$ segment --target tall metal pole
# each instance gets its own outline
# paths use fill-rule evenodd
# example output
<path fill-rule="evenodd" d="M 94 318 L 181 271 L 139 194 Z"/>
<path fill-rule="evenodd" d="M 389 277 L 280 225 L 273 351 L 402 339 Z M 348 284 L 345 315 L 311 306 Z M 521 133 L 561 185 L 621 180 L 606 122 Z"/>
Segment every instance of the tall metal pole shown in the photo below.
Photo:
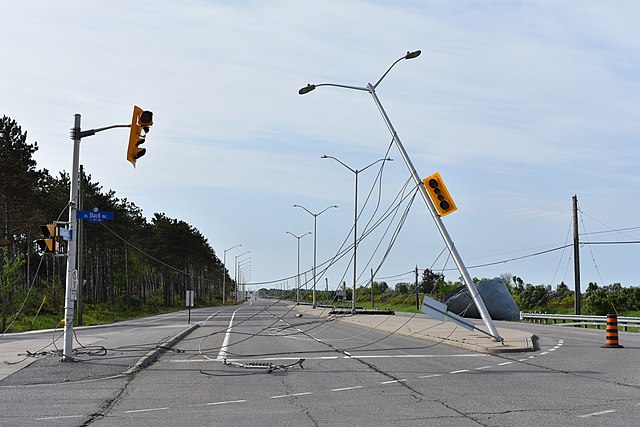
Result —
<path fill-rule="evenodd" d="M 222 297 L 222 303 L 223 307 L 225 305 L 226 295 L 226 253 L 231 250 L 237 247 L 241 246 L 243 245 L 239 244 L 228 249 L 224 250 L 223 259 L 223 276 Z"/>
<path fill-rule="evenodd" d="M 329 158 L 336 161 L 352 172 L 355 176 L 354 214 L 353 259 L 353 288 L 351 314 L 356 314 L 356 307 L 355 303 L 357 274 L 357 245 L 358 241 L 357 236 L 358 208 L 358 177 L 360 173 L 379 162 L 384 161 L 392 161 L 392 158 L 386 158 L 378 159 L 360 170 L 352 168 L 337 158 L 336 157 L 324 155 L 320 158 Z"/>
<path fill-rule="evenodd" d="M 78 269 L 77 279 L 78 283 L 77 294 L 76 322 L 79 327 L 83 324 L 83 312 L 82 295 L 84 280 L 83 268 L 84 264 L 83 255 L 83 242 L 84 228 L 82 220 L 77 222 L 77 231 L 76 233 L 78 241 L 77 246 L 77 263 Z M 78 185 L 78 210 L 82 210 L 84 201 L 83 180 L 84 174 L 83 165 L 79 165 L 79 172 L 80 170 Z"/>
<path fill-rule="evenodd" d="M 291 235 L 297 239 L 297 265 L 296 288 L 296 304 L 299 304 L 299 290 L 301 285 L 300 284 L 300 239 L 305 236 L 312 233 L 308 232 L 300 236 L 298 236 L 288 231 L 286 233 Z"/>
<path fill-rule="evenodd" d="M 316 288 L 317 278 L 316 274 L 317 256 L 317 215 L 313 215 L 314 217 L 314 230 L 313 234 L 314 238 L 313 264 L 313 281 L 312 302 L 312 307 L 316 309 Z"/>
<path fill-rule="evenodd" d="M 578 212 L 577 195 L 573 195 L 572 199 L 573 203 L 573 226 L 574 258 L 574 315 L 581 315 L 581 294 L 580 271 L 579 233 L 578 220 Z"/>
<path fill-rule="evenodd" d="M 67 266 L 66 284 L 65 289 L 64 325 L 63 346 L 62 361 L 73 361 L 73 334 L 74 312 L 74 300 L 77 283 L 76 258 L 77 246 L 77 220 L 76 216 L 78 197 L 78 179 L 80 148 L 81 136 L 80 137 L 81 123 L 81 114 L 75 114 L 74 119 L 73 139 L 74 143 L 70 188 L 69 215 L 69 225 L 70 237 L 68 241 Z"/>
<path fill-rule="evenodd" d="M 395 144 L 404 160 L 417 187 L 430 213 L 433 218 L 440 233 L 468 289 L 469 293 L 475 304 L 485 325 L 489 330 L 494 339 L 499 342 L 503 340 L 500 336 L 465 266 L 427 192 L 425 187 L 401 142 L 399 137 L 392 124 L 375 92 L 376 88 L 395 65 L 400 61 L 404 59 L 413 59 L 420 55 L 421 51 L 407 52 L 407 54 L 394 62 L 378 80 L 375 84 L 368 83 L 366 87 L 354 86 L 330 83 L 314 84 L 316 85 L 309 84 L 298 91 L 301 96 L 320 86 L 330 86 L 369 92 L 373 99 L 392 137 Z"/>
<path fill-rule="evenodd" d="M 308 213 L 314 217 L 314 233 L 313 231 L 314 239 L 314 252 L 313 259 L 314 257 L 313 268 L 313 289 L 312 304 L 313 308 L 316 308 L 316 290 L 317 278 L 316 274 L 317 258 L 317 238 L 316 240 L 317 232 L 317 217 L 326 211 L 331 208 L 337 208 L 337 205 L 332 205 L 317 213 L 313 213 L 303 206 L 297 204 L 292 207 L 299 207 L 303 209 Z"/>
<path fill-rule="evenodd" d="M 469 293 L 490 333 L 496 341 L 500 341 L 504 340 L 500 336 L 489 314 L 483 301 L 480 296 L 464 263 L 431 200 L 422 181 L 419 176 L 400 139 L 375 92 L 375 88 L 369 83 L 367 87 L 378 108 L 407 167 L 427 207 L 436 224 L 437 227 L 450 252 L 453 259 L 468 289 Z"/>

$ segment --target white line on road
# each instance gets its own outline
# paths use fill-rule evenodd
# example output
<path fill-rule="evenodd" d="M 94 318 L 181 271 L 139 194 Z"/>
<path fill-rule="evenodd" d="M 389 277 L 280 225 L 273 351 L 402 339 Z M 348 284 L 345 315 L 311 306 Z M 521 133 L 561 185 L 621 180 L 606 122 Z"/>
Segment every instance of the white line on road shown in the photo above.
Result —
<path fill-rule="evenodd" d="M 610 413 L 617 412 L 614 410 L 606 410 L 598 412 L 583 415 L 579 415 L 578 418 L 584 418 L 601 415 Z"/>
<path fill-rule="evenodd" d="M 454 374 L 468 372 L 470 371 L 467 369 L 462 369 L 464 370 L 458 370 L 449 372 L 450 374 Z"/>
<path fill-rule="evenodd" d="M 333 392 L 342 391 L 352 390 L 362 388 L 365 386 L 351 386 L 353 387 L 348 387 L 332 389 L 329 391 Z"/>
<path fill-rule="evenodd" d="M 301 392 L 303 393 L 298 393 L 282 395 L 268 397 L 271 399 L 276 399 L 289 397 L 293 397 L 306 395 L 310 395 L 313 393 L 311 392 Z"/>
<path fill-rule="evenodd" d="M 160 408 L 154 408 L 135 410 L 129 410 L 124 412 L 129 414 L 132 413 L 150 412 L 155 411 L 160 411 L 167 410 L 170 408 L 168 407 L 164 407 Z"/>
<path fill-rule="evenodd" d="M 407 379 L 401 379 L 397 380 L 394 380 L 386 381 L 379 383 L 384 385 L 387 384 L 398 383 L 407 381 Z"/>
<path fill-rule="evenodd" d="M 46 417 L 36 418 L 35 420 L 39 421 L 44 420 L 66 419 L 75 418 L 80 418 L 84 416 L 82 415 L 69 415 L 65 416 L 56 416 Z"/>
<path fill-rule="evenodd" d="M 498 366 L 502 366 L 511 364 L 514 362 L 511 361 L 507 362 L 499 363 Z"/>
<path fill-rule="evenodd" d="M 426 378 L 439 377 L 442 375 L 440 374 L 429 374 L 431 375 L 420 376 L 416 378 Z"/>
<path fill-rule="evenodd" d="M 481 366 L 483 367 L 474 368 L 477 370 L 481 370 L 488 369 L 492 368 L 492 366 Z"/>
<path fill-rule="evenodd" d="M 216 360 L 221 361 L 225 359 L 226 359 L 229 342 L 230 338 L 231 330 L 233 323 L 234 318 L 236 314 L 239 309 L 235 310 L 232 315 L 227 329 L 225 335 L 222 346 L 220 350 Z"/>

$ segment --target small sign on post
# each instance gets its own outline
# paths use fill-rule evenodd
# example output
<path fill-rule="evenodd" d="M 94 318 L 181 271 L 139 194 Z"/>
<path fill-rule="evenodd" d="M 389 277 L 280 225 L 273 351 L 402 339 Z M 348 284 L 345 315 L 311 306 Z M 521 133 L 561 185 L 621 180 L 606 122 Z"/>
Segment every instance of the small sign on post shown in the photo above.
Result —
<path fill-rule="evenodd" d="M 190 324 L 191 311 L 191 307 L 195 306 L 194 305 L 194 291 L 192 290 L 186 290 L 186 305 L 188 308 L 188 323 Z"/>

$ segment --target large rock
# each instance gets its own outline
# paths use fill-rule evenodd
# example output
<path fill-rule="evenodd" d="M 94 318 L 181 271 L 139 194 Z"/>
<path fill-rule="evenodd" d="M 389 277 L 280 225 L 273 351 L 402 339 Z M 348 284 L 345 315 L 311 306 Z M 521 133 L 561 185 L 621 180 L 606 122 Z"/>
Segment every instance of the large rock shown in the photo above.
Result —
<path fill-rule="evenodd" d="M 490 280 L 481 280 L 475 284 L 491 318 L 494 320 L 520 320 L 520 311 L 503 281 L 499 278 L 495 278 Z M 454 292 L 445 296 L 442 301 L 447 305 L 448 310 L 463 317 L 472 318 L 481 318 L 476 306 L 470 297 L 469 292 L 466 286 L 463 286 Z"/>

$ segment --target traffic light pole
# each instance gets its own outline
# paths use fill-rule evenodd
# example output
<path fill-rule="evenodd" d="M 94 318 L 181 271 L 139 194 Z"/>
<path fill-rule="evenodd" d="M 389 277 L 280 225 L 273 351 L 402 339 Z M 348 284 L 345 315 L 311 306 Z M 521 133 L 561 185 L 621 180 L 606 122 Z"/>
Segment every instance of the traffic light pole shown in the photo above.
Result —
<path fill-rule="evenodd" d="M 77 221 L 76 214 L 77 210 L 78 194 L 79 158 L 80 153 L 81 131 L 81 114 L 75 114 L 74 127 L 72 131 L 73 141 L 73 162 L 71 174 L 69 210 L 69 221 L 70 239 L 68 244 L 67 261 L 67 269 L 65 293 L 63 349 L 62 361 L 73 361 L 73 335 L 74 313 L 74 285 L 77 286 L 76 256 L 77 248 Z"/>
<path fill-rule="evenodd" d="M 373 99 L 393 139 L 393 141 L 398 149 L 430 213 L 433 218 L 440 233 L 463 279 L 471 297 L 476 306 L 485 325 L 489 330 L 490 335 L 498 342 L 503 341 L 498 332 L 469 274 L 465 265 L 445 227 L 440 216 L 428 194 L 426 189 L 405 149 L 401 142 L 399 137 L 376 94 L 375 89 L 398 62 L 405 59 L 412 59 L 418 57 L 421 52 L 419 51 L 409 52 L 404 56 L 395 61 L 378 80 L 375 84 L 368 83 L 365 87 L 331 83 L 309 84 L 298 91 L 300 95 L 306 94 L 321 86 L 329 86 L 353 90 L 369 92 Z"/>
<path fill-rule="evenodd" d="M 412 162 L 402 144 L 399 137 L 392 124 L 375 92 L 375 87 L 369 83 L 367 89 L 373 98 L 379 110 L 406 165 L 409 170 L 430 213 L 433 218 L 440 233 L 466 285 L 470 295 L 476 306 L 485 325 L 494 339 L 499 342 L 504 340 L 500 336 L 472 279 L 448 232 L 429 195 Z"/>
<path fill-rule="evenodd" d="M 121 127 L 131 127 L 131 125 L 114 125 L 103 128 L 81 131 L 81 114 L 75 114 L 74 119 L 74 126 L 71 133 L 73 142 L 73 154 L 70 189 L 69 214 L 69 225 L 70 237 L 68 242 L 67 257 L 67 268 L 65 292 L 64 321 L 63 348 L 62 361 L 73 361 L 73 335 L 74 313 L 74 302 L 76 298 L 78 282 L 78 278 L 76 266 L 77 242 L 78 244 L 77 227 L 78 221 L 76 217 L 78 204 L 79 194 L 78 186 L 79 182 L 80 147 L 81 139 L 104 130 Z"/>

